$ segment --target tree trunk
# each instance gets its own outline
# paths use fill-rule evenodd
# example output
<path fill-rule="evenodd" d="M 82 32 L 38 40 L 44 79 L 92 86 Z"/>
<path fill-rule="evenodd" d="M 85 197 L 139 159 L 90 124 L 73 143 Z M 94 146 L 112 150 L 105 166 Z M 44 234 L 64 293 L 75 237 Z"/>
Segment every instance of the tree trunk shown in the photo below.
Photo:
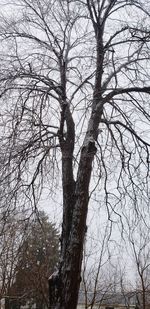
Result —
<path fill-rule="evenodd" d="M 51 296 L 50 304 L 50 308 L 72 309 L 76 309 L 77 305 L 79 287 L 81 279 L 80 278 L 82 259 L 83 246 L 86 227 L 87 210 L 89 197 L 88 194 L 92 168 L 92 163 L 96 150 L 95 143 L 90 141 L 87 145 L 82 148 L 81 158 L 79 168 L 79 172 L 77 176 L 77 180 L 75 188 L 75 202 L 73 211 L 72 216 L 72 223 L 70 227 L 69 239 L 67 245 L 65 243 L 65 249 L 62 253 L 63 257 L 63 260 L 60 266 L 58 273 L 50 278 L 50 298 Z M 54 294 L 52 297 L 52 292 Z M 54 304 L 55 300 L 57 302 Z"/>
<path fill-rule="evenodd" d="M 86 231 L 86 222 L 89 197 L 89 185 L 91 177 L 93 159 L 96 153 L 95 140 L 98 134 L 96 134 L 99 122 L 100 113 L 91 112 L 92 113 L 87 132 L 82 148 L 76 183 L 74 182 L 73 177 L 71 160 L 69 156 L 62 158 L 64 170 L 63 182 L 64 196 L 64 207 L 62 236 L 66 238 L 62 240 L 61 255 L 62 259 L 59 268 L 58 273 L 51 277 L 49 282 L 50 286 L 50 309 L 77 309 L 78 294 L 81 278 L 80 278 L 82 259 L 84 239 Z M 64 226 L 64 222 L 66 222 L 66 226 Z"/>
<path fill-rule="evenodd" d="M 98 128 L 103 110 L 101 84 L 102 66 L 103 58 L 102 47 L 102 34 L 101 31 L 97 39 L 97 66 L 95 78 L 95 88 L 93 94 L 93 100 L 91 116 L 89 120 L 87 132 L 82 147 L 76 182 L 74 181 L 73 170 L 73 155 L 75 135 L 73 119 L 66 102 L 63 107 L 60 129 L 60 141 L 62 156 L 62 173 L 63 195 L 63 220 L 62 229 L 61 252 L 61 259 L 58 272 L 51 276 L 49 281 L 50 295 L 50 309 L 77 309 L 79 286 L 80 288 L 82 259 L 83 251 L 84 239 L 87 228 L 86 229 L 86 224 L 89 196 L 89 187 L 91 176 L 93 160 L 97 150 L 95 144 L 98 134 Z M 65 140 L 63 137 L 63 129 L 65 120 L 67 127 L 67 136 Z"/>

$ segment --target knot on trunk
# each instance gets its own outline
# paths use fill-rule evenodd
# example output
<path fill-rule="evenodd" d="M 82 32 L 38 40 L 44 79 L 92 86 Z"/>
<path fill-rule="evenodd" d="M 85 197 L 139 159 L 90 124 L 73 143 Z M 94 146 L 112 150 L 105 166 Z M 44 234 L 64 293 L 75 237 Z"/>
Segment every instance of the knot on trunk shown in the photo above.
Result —
<path fill-rule="evenodd" d="M 89 137 L 90 138 L 87 138 L 83 146 L 82 151 L 86 153 L 88 155 L 95 155 L 97 150 L 96 145 L 95 147 L 95 142 L 93 138 Z"/>
<path fill-rule="evenodd" d="M 90 153 L 95 154 L 97 150 L 97 149 L 95 145 L 95 141 L 89 141 L 88 146 L 88 153 L 89 153 L 92 154 Z"/>

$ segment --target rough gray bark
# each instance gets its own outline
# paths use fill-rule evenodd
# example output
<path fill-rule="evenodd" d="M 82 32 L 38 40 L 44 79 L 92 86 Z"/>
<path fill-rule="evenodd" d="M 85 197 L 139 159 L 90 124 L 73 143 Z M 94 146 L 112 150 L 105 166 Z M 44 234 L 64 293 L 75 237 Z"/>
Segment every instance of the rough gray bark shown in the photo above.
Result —
<path fill-rule="evenodd" d="M 123 10 L 135 8 L 134 18 L 137 10 L 148 16 L 146 6 L 143 10 L 142 1 L 111 0 L 55 1 L 47 0 L 43 1 L 17 0 L 17 9 L 19 6 L 19 21 L 8 17 L 4 19 L 0 29 L 1 40 L 7 51 L 2 57 L 2 65 L 0 81 L 0 99 L 7 100 L 12 92 L 15 103 L 8 112 L 8 120 L 12 114 L 12 130 L 10 135 L 6 133 L 6 146 L 2 145 L 8 154 L 4 160 L 2 175 L 6 187 L 10 186 L 10 197 L 18 199 L 19 192 L 28 197 L 36 208 L 36 198 L 42 186 L 43 169 L 51 178 L 49 165 L 55 170 L 54 158 L 57 150 L 61 152 L 62 168 L 63 210 L 60 261 L 57 271 L 49 279 L 50 293 L 50 308 L 57 309 L 76 309 L 80 283 L 82 256 L 85 233 L 89 199 L 89 189 L 94 159 L 99 152 L 99 168 L 98 182 L 103 169 L 104 182 L 103 187 L 109 218 L 109 206 L 112 212 L 111 198 L 109 201 L 107 184 L 110 172 L 110 167 L 107 161 L 110 154 L 112 160 L 117 160 L 119 172 L 116 182 L 116 190 L 118 189 L 120 201 L 123 195 L 122 190 L 126 191 L 126 182 L 124 182 L 124 174 L 130 179 L 129 194 L 131 189 L 135 195 L 137 184 L 136 180 L 132 179 L 133 169 L 142 167 L 149 163 L 149 143 L 138 130 L 131 119 L 134 112 L 136 117 L 141 116 L 147 124 L 149 120 L 149 107 L 145 99 L 140 97 L 140 102 L 137 94 L 150 93 L 150 88 L 148 84 L 149 74 L 141 69 L 144 59 L 149 61 L 148 47 L 150 42 L 148 26 L 139 23 L 138 19 L 128 23 L 129 15 L 124 22 Z M 73 115 L 74 109 L 81 119 L 87 113 L 86 130 L 82 130 L 84 141 L 80 135 L 80 130 L 76 129 L 76 120 Z M 74 170 L 75 143 L 78 137 L 80 141 L 78 161 Z M 105 130 L 104 136 L 105 146 L 101 146 L 102 139 L 98 137 L 98 131 L 100 124 L 104 124 Z M 137 148 L 138 163 L 134 164 L 134 148 Z M 12 45 L 15 55 L 14 59 L 8 48 Z M 143 88 L 143 77 L 146 83 Z M 25 55 L 22 53 L 25 45 Z M 92 41 L 92 48 L 88 45 Z M 7 169 L 7 178 L 4 174 Z M 114 19 L 114 25 L 110 26 Z M 85 45 L 86 50 L 82 53 Z"/>
<path fill-rule="evenodd" d="M 73 119 L 70 112 L 69 107 L 66 101 L 63 107 L 61 118 L 60 142 L 62 154 L 62 173 L 63 177 L 62 181 L 63 187 L 63 218 L 61 248 L 61 261 L 56 279 L 55 275 L 50 278 L 50 308 L 69 309 L 76 309 L 77 305 L 79 288 L 81 279 L 81 270 L 83 249 L 84 239 L 86 231 L 86 222 L 89 198 L 89 186 L 91 177 L 93 160 L 97 150 L 95 145 L 98 135 L 98 128 L 103 110 L 102 91 L 103 57 L 103 34 L 102 27 L 100 27 L 94 23 L 94 27 L 97 45 L 97 62 L 95 80 L 95 84 L 93 94 L 93 99 L 91 115 L 89 123 L 81 151 L 80 160 L 78 168 L 76 183 L 73 176 L 73 167 L 72 165 L 75 134 Z M 63 137 L 63 129 L 65 120 L 67 125 L 67 134 L 65 141 Z M 64 89 L 64 98 L 66 92 L 64 78 L 65 74 L 63 74 L 62 83 L 62 89 Z"/>
<path fill-rule="evenodd" d="M 63 216 L 61 252 L 61 262 L 58 270 L 57 277 L 51 277 L 50 282 L 50 309 L 77 309 L 78 294 L 81 278 L 81 270 L 83 247 L 86 228 L 86 222 L 89 198 L 89 187 L 92 170 L 92 164 L 97 150 L 95 145 L 98 135 L 98 128 L 101 121 L 101 116 L 103 112 L 103 104 L 108 100 L 102 97 L 104 89 L 102 84 L 104 53 L 103 39 L 105 19 L 106 19 L 116 1 L 112 1 L 106 10 L 102 22 L 94 5 L 91 1 L 87 1 L 90 17 L 94 28 L 96 43 L 96 62 L 95 83 L 93 93 L 93 99 L 91 111 L 91 115 L 86 135 L 82 146 L 76 182 L 75 182 L 73 174 L 73 155 L 75 135 L 73 119 L 70 112 L 68 103 L 63 101 L 62 108 L 60 136 L 60 142 L 62 154 L 62 173 L 63 177 L 62 181 L 63 185 Z M 63 70 L 62 79 L 62 89 L 64 92 L 64 99 L 66 95 L 65 84 L 65 73 Z M 63 133 L 63 128 L 65 121 L 67 125 L 67 136 L 64 140 Z"/>

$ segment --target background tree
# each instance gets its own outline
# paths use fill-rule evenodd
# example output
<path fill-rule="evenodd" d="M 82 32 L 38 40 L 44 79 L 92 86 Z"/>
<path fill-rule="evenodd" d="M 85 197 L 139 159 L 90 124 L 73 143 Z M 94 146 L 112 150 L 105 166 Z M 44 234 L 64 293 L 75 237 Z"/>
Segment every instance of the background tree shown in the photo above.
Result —
<path fill-rule="evenodd" d="M 6 214 L 5 212 L 1 212 L 0 217 L 1 217 L 0 228 L 1 233 L 0 234 L 0 297 L 11 294 L 10 293 L 11 287 L 14 281 L 15 277 L 15 270 L 18 260 L 18 256 L 24 238 L 25 222 L 20 220 L 19 219 L 17 214 L 15 213 Z"/>
<path fill-rule="evenodd" d="M 82 282 L 80 286 L 80 295 L 79 299 L 85 304 L 85 309 L 90 308 L 90 309 L 95 308 L 95 303 L 99 309 L 105 300 L 106 305 L 110 303 L 110 299 L 113 303 L 114 300 L 119 303 L 124 303 L 129 306 L 130 301 L 129 296 L 134 295 L 135 291 L 131 285 L 128 277 L 127 279 L 128 273 L 126 268 L 125 261 L 123 255 L 123 247 L 126 245 L 122 238 L 122 244 L 119 245 L 119 242 L 111 238 L 110 228 L 112 223 L 108 220 L 106 227 L 103 223 L 103 229 L 100 229 L 100 233 L 97 235 L 98 239 L 95 239 L 93 235 L 89 236 L 91 241 L 92 242 L 88 241 L 87 245 L 88 249 L 84 250 L 83 263 L 82 278 Z"/>
<path fill-rule="evenodd" d="M 149 159 L 149 143 L 148 139 L 149 125 L 149 96 L 150 92 L 149 77 L 149 2 L 140 0 L 106 0 L 60 1 L 40 0 L 36 1 L 26 0 L 3 0 L 3 14 L 0 21 L 0 35 L 1 39 L 0 56 L 1 66 L 0 70 L 1 124 L 2 129 L 1 140 L 1 153 L 6 153 L 1 168 L 1 181 L 6 191 L 5 197 L 14 205 L 37 207 L 43 187 L 47 183 L 52 193 L 58 183 L 60 160 L 62 164 L 63 211 L 61 245 L 61 255 L 58 271 L 50 278 L 50 308 L 76 309 L 79 288 L 84 239 L 87 228 L 86 221 L 90 198 L 95 188 L 99 188 L 101 201 L 106 205 L 109 220 L 114 221 L 116 217 L 122 227 L 122 218 L 125 208 L 130 204 L 133 210 L 133 215 L 140 207 L 138 199 L 139 194 L 146 196 L 148 189 Z M 93 180 L 90 187 L 91 175 Z"/>
<path fill-rule="evenodd" d="M 36 304 L 37 308 L 43 308 L 48 307 L 48 279 L 51 274 L 56 266 L 58 261 L 59 252 L 58 243 L 58 233 L 54 225 L 50 223 L 47 216 L 44 212 L 40 212 L 38 217 L 37 217 L 31 222 L 26 231 L 26 234 L 18 255 L 17 265 L 16 265 L 14 282 L 10 290 L 10 295 L 17 296 L 21 299 L 22 303 Z"/>
<path fill-rule="evenodd" d="M 132 257 L 136 275 L 136 285 L 135 289 L 137 294 L 138 303 L 140 308 L 146 309 L 149 304 L 150 286 L 150 281 L 149 277 L 150 271 L 150 243 L 149 230 L 149 226 L 147 225 L 145 226 L 142 221 L 141 217 L 132 227 L 130 227 L 129 239 L 129 243 L 132 249 Z"/>

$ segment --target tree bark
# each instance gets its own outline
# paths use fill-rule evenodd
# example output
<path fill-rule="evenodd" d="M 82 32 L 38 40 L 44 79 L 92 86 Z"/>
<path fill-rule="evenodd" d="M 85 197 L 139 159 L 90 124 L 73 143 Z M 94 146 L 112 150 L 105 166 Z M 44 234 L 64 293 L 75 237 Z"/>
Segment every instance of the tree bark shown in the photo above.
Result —
<path fill-rule="evenodd" d="M 97 150 L 95 144 L 98 134 L 98 129 L 103 109 L 101 82 L 103 71 L 103 50 L 102 33 L 100 28 L 96 28 L 97 46 L 97 64 L 95 78 L 95 85 L 93 93 L 93 101 L 91 115 L 89 121 L 87 130 L 81 151 L 76 182 L 75 183 L 73 172 L 73 154 L 75 138 L 74 125 L 72 116 L 66 101 L 62 110 L 60 130 L 60 141 L 62 156 L 62 173 L 63 195 L 63 221 L 62 228 L 61 251 L 61 259 L 58 272 L 51 276 L 49 281 L 50 291 L 50 309 L 76 309 L 77 307 L 79 287 L 80 287 L 82 258 L 83 252 L 84 239 L 86 231 L 86 223 L 89 198 L 89 187 L 92 170 L 92 164 Z M 66 139 L 64 138 L 63 131 L 65 120 L 67 127 L 67 132 Z M 63 100 L 65 100 L 65 91 L 64 93 Z"/>
<path fill-rule="evenodd" d="M 78 294 L 81 278 L 80 278 L 82 259 L 83 247 L 86 228 L 86 222 L 89 197 L 89 185 L 91 177 L 93 159 L 96 153 L 95 140 L 97 135 L 96 133 L 98 128 L 100 113 L 92 112 L 86 136 L 83 144 L 78 171 L 76 185 L 73 179 L 72 169 L 72 165 L 69 159 L 69 157 L 63 158 L 63 169 L 64 174 L 63 178 L 64 200 L 63 230 L 62 233 L 63 238 L 61 252 L 62 261 L 61 261 L 57 275 L 50 278 L 50 294 L 54 292 L 54 296 L 50 295 L 51 298 L 50 305 L 50 309 L 76 309 L 77 306 Z M 64 222 L 66 222 L 66 226 L 64 226 Z"/>
<path fill-rule="evenodd" d="M 80 277 L 82 258 L 83 246 L 86 227 L 86 222 L 88 202 L 89 196 L 88 197 L 89 184 L 91 175 L 92 167 L 92 163 L 96 150 L 95 143 L 89 142 L 85 147 L 83 146 L 79 168 L 79 171 L 75 188 L 75 202 L 72 214 L 72 223 L 70 227 L 70 231 L 67 244 L 63 242 L 63 258 L 62 265 L 60 265 L 59 274 L 58 276 L 60 281 L 55 283 L 58 285 L 58 289 L 57 302 L 59 298 L 59 301 L 56 305 L 52 304 L 51 308 L 71 309 L 69 308 L 76 309 L 77 305 L 78 294 L 80 282 Z M 56 277 L 53 279 L 57 281 Z"/>

